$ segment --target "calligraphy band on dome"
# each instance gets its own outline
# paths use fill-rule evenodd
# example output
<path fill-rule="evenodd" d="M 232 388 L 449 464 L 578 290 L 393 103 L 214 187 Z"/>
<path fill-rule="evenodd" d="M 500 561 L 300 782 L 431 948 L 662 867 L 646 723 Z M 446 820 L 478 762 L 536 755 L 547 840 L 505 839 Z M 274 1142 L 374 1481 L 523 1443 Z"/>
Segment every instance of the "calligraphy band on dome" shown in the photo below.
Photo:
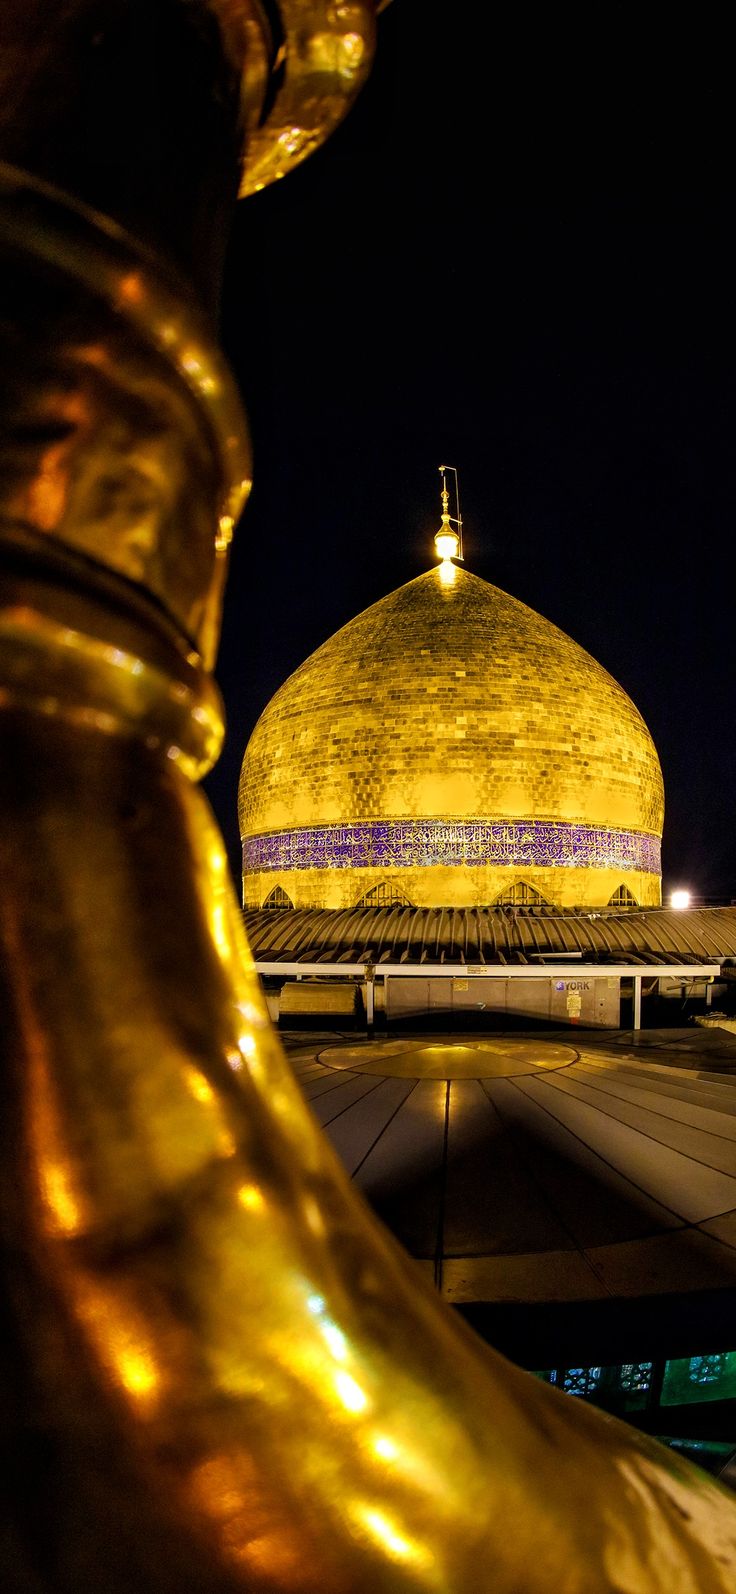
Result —
<path fill-rule="evenodd" d="M 243 839 L 243 867 L 245 873 L 298 870 L 372 867 L 471 866 L 492 865 L 591 868 L 612 868 L 660 875 L 660 838 L 654 834 L 551 821 L 530 820 L 462 821 L 421 819 L 334 824 L 283 830 L 249 836 Z"/>

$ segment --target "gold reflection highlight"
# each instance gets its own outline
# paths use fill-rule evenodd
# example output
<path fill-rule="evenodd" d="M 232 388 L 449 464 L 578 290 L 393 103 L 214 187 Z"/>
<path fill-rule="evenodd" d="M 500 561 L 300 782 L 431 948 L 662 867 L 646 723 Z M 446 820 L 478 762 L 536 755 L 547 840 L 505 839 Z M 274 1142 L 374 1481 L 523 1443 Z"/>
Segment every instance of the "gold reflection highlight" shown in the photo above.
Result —
<path fill-rule="evenodd" d="M 78 1231 L 81 1225 L 81 1208 L 73 1192 L 70 1172 L 67 1167 L 49 1161 L 41 1165 L 41 1180 L 43 1193 L 46 1202 L 53 1216 L 55 1228 L 62 1234 L 71 1235 Z"/>
<path fill-rule="evenodd" d="M 209 1106 L 215 1103 L 215 1098 L 213 1090 L 200 1071 L 190 1065 L 184 1065 L 183 1074 L 187 1087 L 196 1101 Z"/>
<path fill-rule="evenodd" d="M 368 1406 L 368 1398 L 365 1392 L 351 1375 L 343 1371 L 339 1371 L 334 1377 L 334 1388 L 340 1402 L 347 1411 L 353 1414 L 358 1414 L 366 1410 Z"/>
<path fill-rule="evenodd" d="M 248 140 L 241 190 L 242 195 L 254 194 L 283 177 L 320 146 L 345 115 L 367 77 L 375 50 L 375 0 L 294 0 L 279 0 L 278 11 L 284 40 L 274 66 L 278 88 L 265 118 L 253 117 Z"/>
<path fill-rule="evenodd" d="M 236 1150 L 235 1138 L 226 1123 L 222 1105 L 217 1098 L 212 1087 L 199 1069 L 191 1065 L 184 1065 L 182 1069 L 182 1077 L 188 1091 L 196 1102 L 208 1109 L 208 1115 L 216 1136 L 216 1147 L 222 1157 L 232 1157 Z"/>
<path fill-rule="evenodd" d="M 64 1132 L 63 1116 L 50 1081 L 48 1065 L 44 1059 L 37 1055 L 30 1060 L 28 1067 L 31 1103 L 29 1133 L 38 1172 L 38 1182 L 48 1233 L 70 1237 L 82 1231 L 85 1225 L 85 1204 L 79 1188 L 78 1171 Z"/>
<path fill-rule="evenodd" d="M 211 922 L 213 934 L 218 950 L 222 956 L 227 957 L 230 951 L 230 939 L 228 929 L 228 918 L 226 910 L 223 904 L 217 901 L 212 904 L 211 917 Z"/>
<path fill-rule="evenodd" d="M 343 1361 L 348 1358 L 348 1342 L 344 1333 L 333 1322 L 329 1321 L 322 1324 L 322 1335 L 331 1353 L 336 1360 Z"/>
<path fill-rule="evenodd" d="M 140 272 L 130 271 L 121 278 L 119 284 L 119 293 L 122 303 L 130 305 L 139 305 L 145 296 L 145 287 Z"/>
<path fill-rule="evenodd" d="M 425 1569 L 432 1565 L 432 1558 L 417 1542 L 405 1537 L 385 1513 L 369 1505 L 355 1505 L 352 1513 L 356 1521 L 368 1531 L 388 1553 L 391 1559 L 410 1562 L 419 1569 Z"/>
<path fill-rule="evenodd" d="M 262 1583 L 252 1584 L 250 1578 L 257 1575 L 267 1578 L 269 1588 L 283 1585 L 285 1590 L 309 1590 L 310 1571 L 304 1563 L 304 1545 L 287 1521 L 272 1509 L 258 1477 L 258 1471 L 251 1458 L 245 1453 L 214 1455 L 198 1466 L 192 1476 L 190 1487 L 193 1508 L 204 1512 L 216 1529 L 227 1559 L 248 1574 L 249 1587 L 262 1587 Z"/>
<path fill-rule="evenodd" d="M 266 1204 L 264 1196 L 257 1185 L 250 1183 L 239 1186 L 237 1193 L 237 1198 L 240 1205 L 248 1212 L 254 1214 L 262 1214 L 265 1210 Z"/>
<path fill-rule="evenodd" d="M 132 1307 L 121 1290 L 94 1283 L 89 1277 L 78 1277 L 75 1289 L 77 1311 L 88 1332 L 98 1357 L 112 1379 L 145 1415 L 150 1415 L 157 1403 L 161 1382 L 154 1342 L 142 1312 Z"/>

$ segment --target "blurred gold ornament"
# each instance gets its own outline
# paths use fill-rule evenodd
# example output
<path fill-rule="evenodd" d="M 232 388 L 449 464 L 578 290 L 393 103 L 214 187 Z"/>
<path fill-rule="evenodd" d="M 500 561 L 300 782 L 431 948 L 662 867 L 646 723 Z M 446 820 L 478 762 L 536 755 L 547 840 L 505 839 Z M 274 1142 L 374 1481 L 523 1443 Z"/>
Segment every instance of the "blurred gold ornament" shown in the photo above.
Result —
<path fill-rule="evenodd" d="M 264 92 L 259 119 L 249 115 L 249 132 L 240 192 L 242 196 L 250 195 L 281 178 L 319 147 L 344 117 L 369 74 L 375 50 L 375 18 L 377 7 L 372 0 L 279 0 L 280 38 L 273 40 L 269 79 L 257 87 Z M 258 103 L 257 96 L 246 95 L 246 106 Z"/>
<path fill-rule="evenodd" d="M 4 1019 L 1 1185 L 5 1477 L 0 1572 L 8 1592 L 232 1594 L 239 1589 L 323 1594 L 644 1591 L 704 1594 L 736 1588 L 736 1503 L 683 1461 L 625 1428 L 557 1395 L 487 1350 L 448 1312 L 362 1205 L 307 1110 L 270 1025 L 246 946 L 220 840 L 193 782 L 216 757 L 222 718 L 204 660 L 213 654 L 221 557 L 249 476 L 243 416 L 191 292 L 119 231 L 136 206 L 121 180 L 111 222 L 33 178 L 6 174 L 0 248 L 4 293 L 0 473 L 3 567 L 0 601 L 0 974 Z M 87 51 L 116 24 L 168 20 L 191 67 L 191 29 L 212 21 L 212 8 L 195 0 L 27 3 L 0 15 L 0 43 L 23 40 L 34 23 L 39 82 L 79 51 L 64 103 L 73 124 Z M 181 264 L 198 233 L 169 207 L 161 252 Z M 88 204 L 101 170 L 80 143 L 80 195 Z M 30 88 L 19 84 L 20 147 L 33 149 Z M 41 163 L 74 169 L 72 136 Z M 135 50 L 128 98 L 136 112 Z M 204 126 L 209 102 L 190 107 Z M 39 92 L 39 117 L 54 110 Z"/>

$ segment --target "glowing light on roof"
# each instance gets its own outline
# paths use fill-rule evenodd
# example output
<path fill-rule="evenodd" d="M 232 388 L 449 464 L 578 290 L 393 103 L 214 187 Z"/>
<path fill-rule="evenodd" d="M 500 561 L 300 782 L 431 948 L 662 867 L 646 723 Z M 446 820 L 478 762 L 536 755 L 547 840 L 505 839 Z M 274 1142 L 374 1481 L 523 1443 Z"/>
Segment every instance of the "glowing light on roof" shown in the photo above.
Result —
<path fill-rule="evenodd" d="M 449 560 L 454 558 L 458 555 L 459 541 L 457 533 L 442 530 L 436 534 L 434 541 L 437 553 L 442 560 Z"/>

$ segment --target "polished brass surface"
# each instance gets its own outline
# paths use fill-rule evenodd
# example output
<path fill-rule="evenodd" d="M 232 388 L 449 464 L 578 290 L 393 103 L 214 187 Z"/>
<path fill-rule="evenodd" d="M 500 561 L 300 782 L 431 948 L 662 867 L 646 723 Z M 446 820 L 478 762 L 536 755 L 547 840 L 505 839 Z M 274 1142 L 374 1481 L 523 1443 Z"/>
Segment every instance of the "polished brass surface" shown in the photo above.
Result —
<path fill-rule="evenodd" d="M 369 73 L 375 47 L 376 0 L 88 0 L 25 0 L 0 6 L 0 157 L 49 181 L 103 212 L 167 255 L 195 284 L 200 298 L 216 300 L 233 198 L 254 192 L 279 179 L 320 146 L 346 114 Z"/>
<path fill-rule="evenodd" d="M 5 528 L 0 610 L 0 676 L 3 707 L 21 709 L 48 720 L 97 729 L 112 736 L 137 736 L 148 753 L 159 751 L 195 780 L 206 774 L 219 754 L 225 724 L 218 690 L 197 655 L 143 594 L 134 595 L 114 578 L 92 570 L 89 563 L 50 543 L 42 560 L 34 538 L 20 528 Z"/>
<path fill-rule="evenodd" d="M 218 571 L 248 473 L 242 416 L 187 289 L 98 215 L 17 172 L 6 179 L 2 222 L 4 290 L 0 480 L 0 988 L 4 1023 L 0 1126 L 1 1387 L 6 1461 L 0 1539 L 0 1584 L 12 1594 L 233 1594 L 239 1590 L 294 1594 L 467 1594 L 732 1591 L 736 1585 L 736 1502 L 676 1456 L 546 1388 L 484 1349 L 447 1310 L 363 1207 L 310 1116 L 269 1023 L 229 882 L 223 847 L 192 779 L 211 763 L 221 730 L 218 702 L 203 669 L 214 648 Z M 208 41 L 200 65 L 220 109 L 186 212 L 186 161 L 160 213 L 161 253 L 185 267 L 206 212 L 207 170 L 222 152 L 221 193 L 230 187 L 235 76 L 204 0 L 18 1 L 0 14 L 4 77 L 0 148 L 17 156 L 115 218 L 154 233 L 160 180 L 149 182 L 134 123 L 148 60 L 134 52 L 135 27 L 170 24 L 176 49 L 155 55 L 161 103 L 175 102 L 174 144 L 191 90 L 193 139 L 209 118 L 195 44 Z M 120 102 L 100 104 L 97 155 L 83 148 L 85 68 L 96 25 L 105 50 L 124 37 L 129 113 L 121 132 L 126 158 L 110 162 L 109 199 L 98 193 Z M 316 2 L 311 56 L 319 86 L 324 63 L 345 60 Z M 145 136 L 166 119 L 140 115 Z"/>
<path fill-rule="evenodd" d="M 244 140 L 242 92 L 258 97 L 254 76 L 265 81 L 268 34 L 260 12 L 242 0 L 98 0 L 6 0 L 0 8 L 0 158 L 28 170 L 103 213 L 173 262 L 209 306 L 216 303 L 232 208 L 239 184 Z M 253 49 L 255 28 L 262 36 L 259 53 Z"/>
<path fill-rule="evenodd" d="M 249 196 L 282 177 L 318 148 L 343 118 L 369 74 L 375 49 L 376 0 L 277 0 L 282 33 L 273 66 L 272 87 L 273 102 L 260 127 L 252 128 L 248 140 L 240 193 Z"/>
<path fill-rule="evenodd" d="M 171 761 L 133 741 L 53 717 L 7 712 L 2 733 L 3 996 L 9 1027 L 3 1150 L 10 1299 L 27 1380 L 16 1422 L 31 1422 L 43 1453 L 70 1456 L 75 1498 L 41 1497 L 26 1540 L 15 1539 L 16 1562 L 33 1564 L 35 1533 L 55 1532 L 55 1566 L 42 1586 L 71 1589 L 83 1532 L 89 1587 L 117 1587 L 103 1530 L 108 1512 L 121 1513 L 123 1542 L 146 1529 L 134 1562 L 137 1589 L 166 1587 L 169 1535 L 180 1535 L 176 1572 L 180 1589 L 395 1590 L 701 1590 L 734 1588 L 736 1503 L 669 1452 L 547 1389 L 484 1349 L 451 1317 L 362 1208 L 310 1117 L 270 1028 L 242 938 L 223 853 L 204 803 Z M 10 1434 L 22 1475 L 30 1464 L 15 1427 Z"/>
<path fill-rule="evenodd" d="M 211 665 L 216 645 L 226 556 L 232 530 L 250 486 L 250 450 L 244 419 L 232 378 L 215 343 L 207 320 L 173 275 L 135 245 L 114 224 L 12 168 L 0 168 L 0 277 L 4 302 L 13 304 L 13 321 L 0 323 L 0 519 L 84 552 L 152 594 Z"/>

